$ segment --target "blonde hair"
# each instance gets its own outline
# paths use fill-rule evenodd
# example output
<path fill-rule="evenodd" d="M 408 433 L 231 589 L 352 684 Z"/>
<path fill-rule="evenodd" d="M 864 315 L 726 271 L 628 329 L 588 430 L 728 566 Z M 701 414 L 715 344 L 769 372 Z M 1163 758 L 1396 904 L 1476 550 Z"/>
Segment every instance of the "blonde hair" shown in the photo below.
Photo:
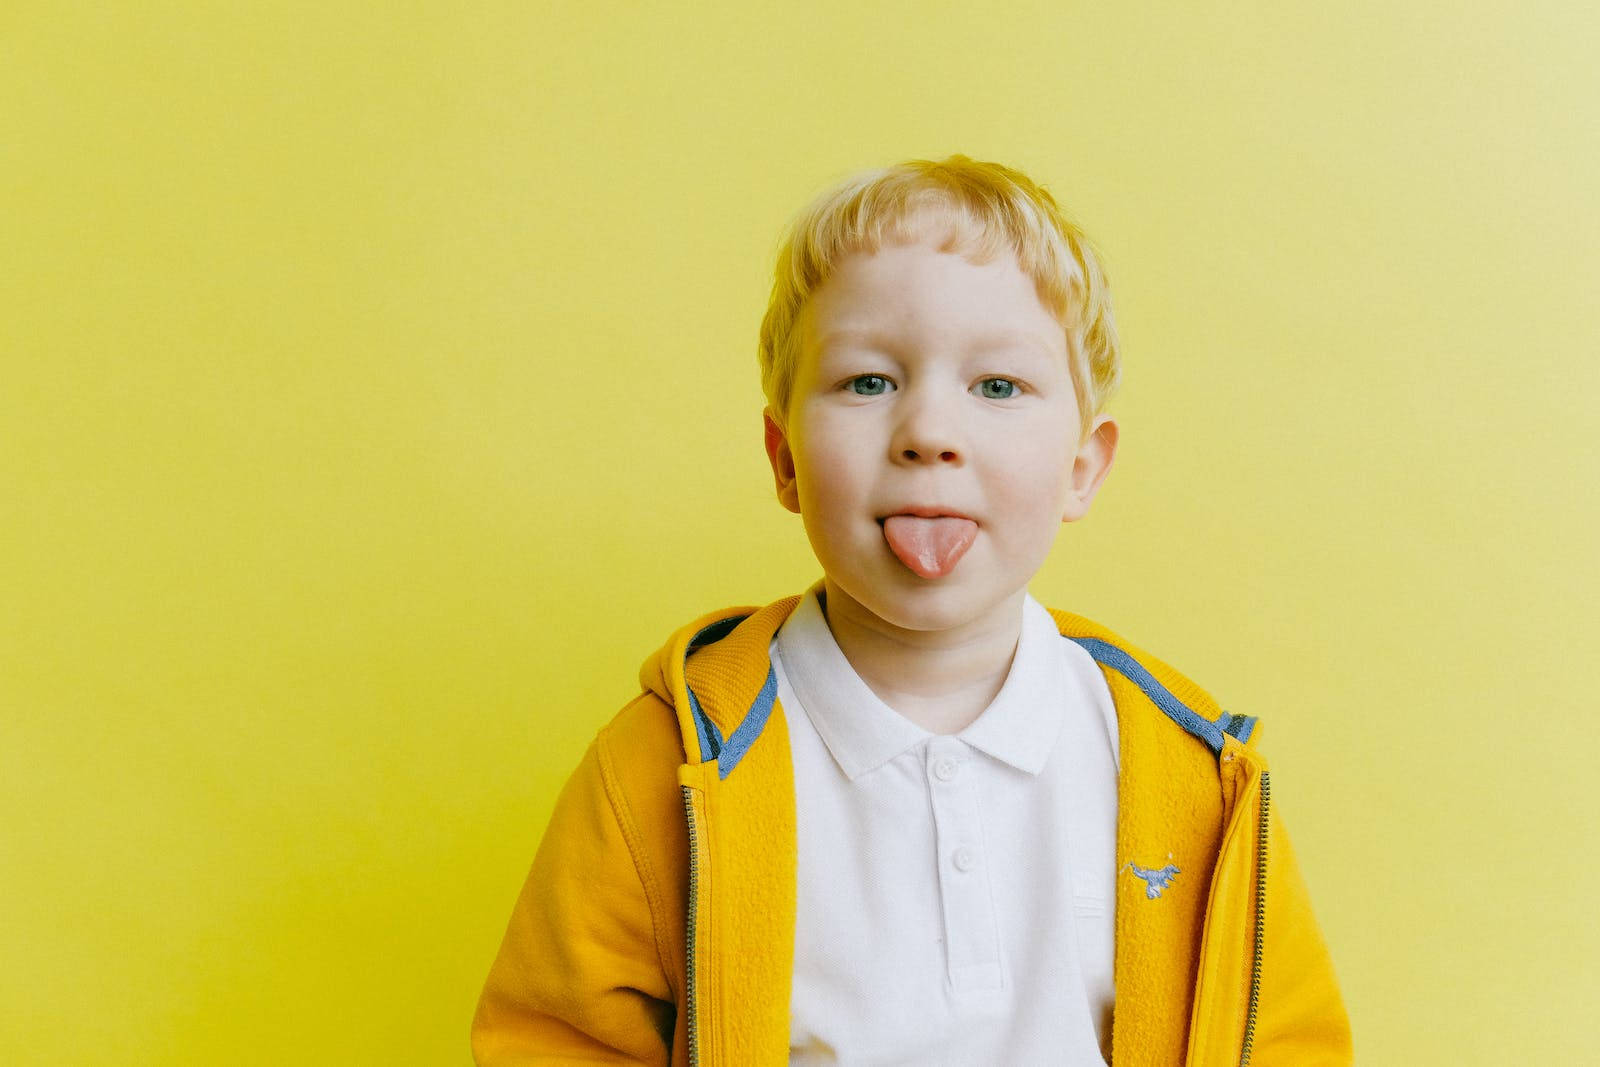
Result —
<path fill-rule="evenodd" d="M 841 259 L 855 252 L 875 252 L 885 244 L 908 243 L 946 232 L 939 248 L 983 263 L 1008 250 L 1034 282 L 1041 302 L 1066 331 L 1069 371 L 1078 398 L 1082 438 L 1120 381 L 1120 359 L 1108 284 L 1101 265 L 1085 234 L 1066 218 L 1050 193 L 1020 172 L 1000 164 L 953 155 L 941 161 L 914 160 L 852 176 L 821 195 L 794 219 L 777 259 L 774 284 L 760 334 L 759 352 L 763 390 L 777 420 L 786 422 L 799 352 L 798 321 L 807 299 L 831 277 Z"/>

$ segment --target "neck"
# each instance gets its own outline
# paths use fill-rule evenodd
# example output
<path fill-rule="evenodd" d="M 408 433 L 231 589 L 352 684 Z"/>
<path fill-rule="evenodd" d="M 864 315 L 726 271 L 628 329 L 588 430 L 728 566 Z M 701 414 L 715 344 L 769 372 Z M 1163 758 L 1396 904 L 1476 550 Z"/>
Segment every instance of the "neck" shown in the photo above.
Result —
<path fill-rule="evenodd" d="M 941 734 L 958 733 L 981 715 L 1004 685 L 1020 639 L 1024 591 L 1017 592 L 980 617 L 954 629 L 932 631 L 904 630 L 881 619 L 825 578 L 823 612 L 836 643 L 861 679 L 889 707 L 928 731 Z"/>

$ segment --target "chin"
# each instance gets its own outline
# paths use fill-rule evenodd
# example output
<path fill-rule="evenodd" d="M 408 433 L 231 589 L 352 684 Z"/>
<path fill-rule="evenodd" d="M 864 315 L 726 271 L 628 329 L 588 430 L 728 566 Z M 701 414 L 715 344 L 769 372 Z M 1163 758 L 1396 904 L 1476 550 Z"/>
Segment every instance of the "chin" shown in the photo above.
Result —
<path fill-rule="evenodd" d="M 890 589 L 874 588 L 870 600 L 857 600 L 868 610 L 885 622 L 902 630 L 925 632 L 953 630 L 979 620 L 1007 598 L 1005 593 L 978 589 L 951 582 L 949 578 L 930 580 L 918 578 L 908 573 L 908 581 Z"/>

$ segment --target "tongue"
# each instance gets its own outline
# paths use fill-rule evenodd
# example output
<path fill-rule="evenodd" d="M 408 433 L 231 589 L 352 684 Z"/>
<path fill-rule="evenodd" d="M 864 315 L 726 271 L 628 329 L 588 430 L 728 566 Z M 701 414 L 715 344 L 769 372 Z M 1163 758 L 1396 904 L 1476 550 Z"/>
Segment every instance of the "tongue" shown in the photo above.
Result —
<path fill-rule="evenodd" d="M 891 549 L 905 566 L 923 578 L 940 578 L 951 571 L 974 542 L 977 528 L 973 520 L 950 517 L 929 518 L 906 515 L 893 515 L 885 519 L 883 526 L 885 537 Z"/>

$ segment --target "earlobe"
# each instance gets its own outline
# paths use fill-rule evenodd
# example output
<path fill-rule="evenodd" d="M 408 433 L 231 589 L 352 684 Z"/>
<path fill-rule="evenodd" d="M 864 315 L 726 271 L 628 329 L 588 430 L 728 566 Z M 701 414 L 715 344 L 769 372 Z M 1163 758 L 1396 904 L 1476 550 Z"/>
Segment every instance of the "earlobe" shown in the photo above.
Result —
<path fill-rule="evenodd" d="M 763 413 L 765 446 L 774 475 L 778 500 L 786 509 L 798 514 L 800 510 L 796 485 L 796 475 L 792 452 L 784 430 L 773 416 L 772 410 L 769 406 Z"/>
<path fill-rule="evenodd" d="M 1119 438 L 1119 428 L 1111 416 L 1101 415 L 1096 418 L 1074 458 L 1070 484 L 1062 521 L 1071 522 L 1084 518 L 1098 490 L 1111 469 Z"/>

